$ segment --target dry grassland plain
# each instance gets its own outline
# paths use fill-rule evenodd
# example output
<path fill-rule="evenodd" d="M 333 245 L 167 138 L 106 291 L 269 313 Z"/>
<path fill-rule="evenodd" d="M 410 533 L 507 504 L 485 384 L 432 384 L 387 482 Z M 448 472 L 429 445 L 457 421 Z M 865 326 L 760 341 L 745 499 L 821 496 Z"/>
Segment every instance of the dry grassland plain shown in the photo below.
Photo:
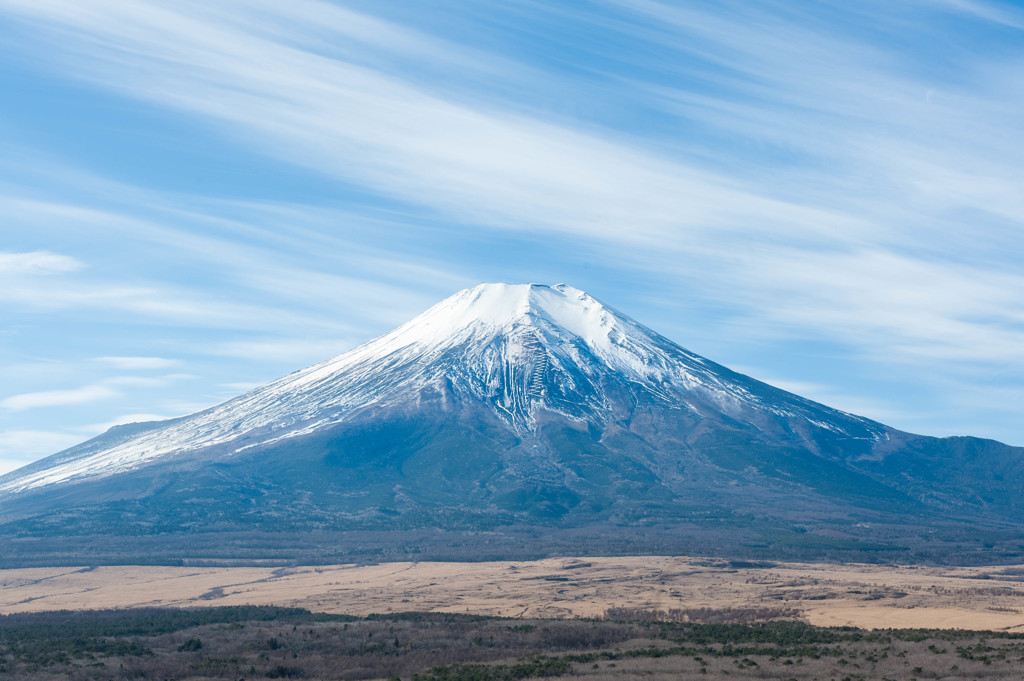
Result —
<path fill-rule="evenodd" d="M 265 567 L 215 568 L 114 566 L 89 568 L 35 568 L 0 570 L 0 614 L 42 611 L 123 608 L 147 606 L 274 605 L 305 608 L 315 612 L 354 614 L 423 611 L 545 618 L 601 617 L 609 608 L 785 608 L 795 610 L 804 621 L 819 626 L 849 625 L 864 628 L 950 628 L 984 630 L 1024 631 L 1024 566 L 954 568 L 940 567 L 769 563 L 759 567 L 738 567 L 716 559 L 641 556 L 550 559 L 524 562 L 449 563 L 432 562 L 275 568 Z"/>

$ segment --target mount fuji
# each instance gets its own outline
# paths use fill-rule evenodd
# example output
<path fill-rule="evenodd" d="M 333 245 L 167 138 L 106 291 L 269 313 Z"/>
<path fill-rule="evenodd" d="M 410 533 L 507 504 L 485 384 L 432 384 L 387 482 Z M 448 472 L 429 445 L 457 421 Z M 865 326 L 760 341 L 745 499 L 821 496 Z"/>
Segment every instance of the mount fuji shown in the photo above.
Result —
<path fill-rule="evenodd" d="M 274 381 L 211 409 L 172 420 L 116 427 L 100 436 L 0 478 L 0 565 L 156 561 L 334 561 L 400 558 L 511 558 L 554 554 L 680 552 L 769 557 L 958 560 L 1010 560 L 1024 554 L 1024 449 L 975 438 L 936 438 L 914 435 L 788 393 L 699 357 L 579 290 L 566 286 L 485 284 L 459 292 L 404 325 L 343 355 Z"/>

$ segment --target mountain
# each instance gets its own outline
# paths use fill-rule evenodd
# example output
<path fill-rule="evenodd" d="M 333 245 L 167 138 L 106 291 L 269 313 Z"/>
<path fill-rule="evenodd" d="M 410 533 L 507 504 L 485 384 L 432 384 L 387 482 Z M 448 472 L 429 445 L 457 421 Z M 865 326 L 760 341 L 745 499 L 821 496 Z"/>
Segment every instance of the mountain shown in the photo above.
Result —
<path fill-rule="evenodd" d="M 226 560 L 338 560 L 399 557 L 490 558 L 572 553 L 684 552 L 787 557 L 849 557 L 868 560 L 969 558 L 1010 559 L 1024 554 L 1024 450 L 977 438 L 932 438 L 908 434 L 777 389 L 695 355 L 585 293 L 567 286 L 486 284 L 457 293 L 399 328 L 338 357 L 282 378 L 208 410 L 168 421 L 123 426 L 0 478 L 0 537 L 8 540 L 0 565 L 48 562 L 168 561 L 173 557 Z"/>

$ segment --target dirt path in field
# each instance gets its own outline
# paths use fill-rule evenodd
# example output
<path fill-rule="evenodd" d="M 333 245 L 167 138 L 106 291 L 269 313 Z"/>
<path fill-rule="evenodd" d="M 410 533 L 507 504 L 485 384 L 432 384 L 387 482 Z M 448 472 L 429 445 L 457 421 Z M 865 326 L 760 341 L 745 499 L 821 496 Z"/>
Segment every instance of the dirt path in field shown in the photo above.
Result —
<path fill-rule="evenodd" d="M 983 629 L 1024 631 L 1024 568 L 1007 566 L 962 568 L 776 563 L 757 568 L 735 568 L 717 559 L 644 556 L 547 559 L 538 561 L 467 563 L 397 563 L 284 568 L 255 567 L 227 568 L 152 567 L 42 568 L 0 570 L 0 613 L 69 609 L 258 604 L 301 607 L 316 611 L 357 614 L 402 611 L 436 611 L 495 615 L 568 618 L 601 616 L 610 607 L 671 608 L 795 608 L 807 622 L 818 625 L 849 625 L 868 628 L 909 627 Z"/>

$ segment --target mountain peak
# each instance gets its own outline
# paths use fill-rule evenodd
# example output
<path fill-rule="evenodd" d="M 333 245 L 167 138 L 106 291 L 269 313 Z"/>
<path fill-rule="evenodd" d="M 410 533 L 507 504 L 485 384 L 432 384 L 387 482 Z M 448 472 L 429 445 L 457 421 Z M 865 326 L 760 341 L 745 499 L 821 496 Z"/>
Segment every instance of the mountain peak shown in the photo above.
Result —
<path fill-rule="evenodd" d="M 703 420 L 724 416 L 759 423 L 765 419 L 800 418 L 826 430 L 872 439 L 882 432 L 876 424 L 832 410 L 742 376 L 694 354 L 573 287 L 562 284 L 483 284 L 454 294 L 397 329 L 334 358 L 282 378 L 205 411 L 144 429 L 128 436 L 112 432 L 0 479 L 0 494 L 69 481 L 113 475 L 164 460 L 215 452 L 229 456 L 279 446 L 283 442 L 333 430 L 390 409 L 412 414 L 438 402 L 445 413 L 465 409 L 491 414 L 519 437 L 534 437 L 540 419 L 560 418 L 600 430 L 630 411 L 665 410 Z"/>
<path fill-rule="evenodd" d="M 53 550 L 67 560 L 67 536 L 93 551 L 93 536 L 132 536 L 132 542 L 100 541 L 96 546 L 142 546 L 136 539 L 175 535 L 190 552 L 202 536 L 216 557 L 247 540 L 277 551 L 289 541 L 316 555 L 338 556 L 337 536 L 368 556 L 376 538 L 422 559 L 429 544 L 460 536 L 453 546 L 479 546 L 485 533 L 499 546 L 528 545 L 550 553 L 553 529 L 575 554 L 582 547 L 634 547 L 645 532 L 659 551 L 689 535 L 697 548 L 729 531 L 734 540 L 793 546 L 806 541 L 827 551 L 850 550 L 856 533 L 880 520 L 909 535 L 879 533 L 877 539 L 933 543 L 933 534 L 920 532 L 923 511 L 958 542 L 978 527 L 973 521 L 1013 522 L 1012 551 L 1024 522 L 1023 450 L 975 440 L 941 441 L 906 434 L 782 391 L 704 359 L 569 285 L 483 284 L 451 296 L 397 329 L 330 360 L 283 377 L 202 412 L 167 421 L 114 430 L 0 478 L 0 542 L 7 536 L 36 537 L 62 533 Z M 622 544 L 594 544 L 589 537 L 607 537 L 610 529 Z M 951 511 L 973 520 L 969 526 L 950 525 Z M 826 533 L 807 531 L 822 522 L 831 524 Z M 878 542 L 866 542 L 875 560 Z"/>
<path fill-rule="evenodd" d="M 566 285 L 484 283 L 461 291 L 440 302 L 406 324 L 384 337 L 401 344 L 419 343 L 432 345 L 452 340 L 464 340 L 467 335 L 478 336 L 506 332 L 516 326 L 529 325 L 561 330 L 588 341 L 597 341 L 606 336 L 617 315 L 583 291 Z"/>

